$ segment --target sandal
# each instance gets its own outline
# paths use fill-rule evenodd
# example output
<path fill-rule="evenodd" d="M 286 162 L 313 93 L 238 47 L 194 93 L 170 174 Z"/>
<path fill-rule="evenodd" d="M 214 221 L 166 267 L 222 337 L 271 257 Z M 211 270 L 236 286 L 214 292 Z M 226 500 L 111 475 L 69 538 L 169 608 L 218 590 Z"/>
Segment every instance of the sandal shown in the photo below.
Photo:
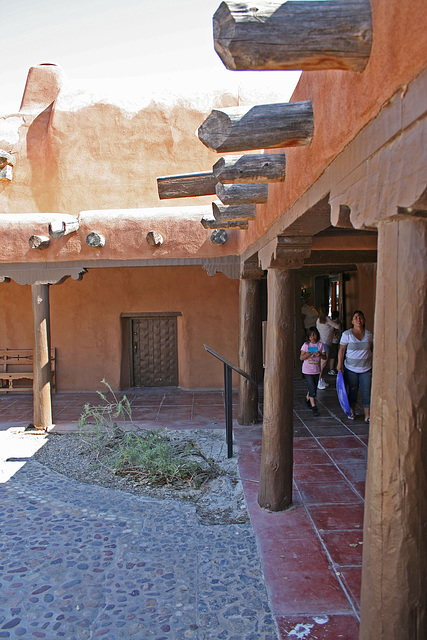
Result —
<path fill-rule="evenodd" d="M 366 423 L 364 424 L 370 424 L 370 417 L 366 418 L 365 418 L 364 422 Z"/>
<path fill-rule="evenodd" d="M 351 420 L 354 420 L 355 418 L 355 413 L 356 412 L 352 411 L 350 412 L 350 416 L 347 417 Z"/>

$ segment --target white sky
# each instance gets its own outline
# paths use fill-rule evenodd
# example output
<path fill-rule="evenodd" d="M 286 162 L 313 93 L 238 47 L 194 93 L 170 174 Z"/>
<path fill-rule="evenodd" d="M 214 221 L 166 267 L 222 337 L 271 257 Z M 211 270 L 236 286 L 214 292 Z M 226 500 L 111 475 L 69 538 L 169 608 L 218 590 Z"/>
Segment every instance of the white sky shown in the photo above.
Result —
<path fill-rule="evenodd" d="M 259 102 L 263 95 L 277 94 L 276 102 L 288 100 L 299 77 L 299 72 L 236 72 L 226 70 L 213 47 L 212 17 L 221 0 L 0 0 L 2 59 L 0 67 L 0 114 L 4 115 L 16 112 L 19 108 L 29 67 L 45 62 L 56 63 L 62 67 L 72 86 L 110 96 L 118 92 L 148 94 L 154 89 L 176 90 L 191 99 L 191 92 L 206 86 L 240 86 L 254 97 L 253 103 Z"/>

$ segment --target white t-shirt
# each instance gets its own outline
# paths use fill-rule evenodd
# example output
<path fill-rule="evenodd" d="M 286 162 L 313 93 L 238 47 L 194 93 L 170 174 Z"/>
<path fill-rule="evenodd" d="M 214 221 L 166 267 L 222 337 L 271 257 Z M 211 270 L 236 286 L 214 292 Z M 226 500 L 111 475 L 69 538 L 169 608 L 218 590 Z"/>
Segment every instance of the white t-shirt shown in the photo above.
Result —
<path fill-rule="evenodd" d="M 326 317 L 325 323 L 321 323 L 318 317 L 316 322 L 316 326 L 319 332 L 321 342 L 329 346 L 332 344 L 333 335 L 335 329 L 339 329 L 339 325 L 330 318 Z"/>
<path fill-rule="evenodd" d="M 305 303 L 301 309 L 301 314 L 305 316 L 304 319 L 304 326 L 306 330 L 315 325 L 316 321 L 318 317 L 318 313 L 314 306 Z"/>
<path fill-rule="evenodd" d="M 365 334 L 362 340 L 359 340 L 353 333 L 352 329 L 344 331 L 341 337 L 340 345 L 346 345 L 347 347 L 345 357 L 345 367 L 351 371 L 358 373 L 366 372 L 372 369 L 372 346 L 373 340 L 371 332 L 365 329 Z"/>

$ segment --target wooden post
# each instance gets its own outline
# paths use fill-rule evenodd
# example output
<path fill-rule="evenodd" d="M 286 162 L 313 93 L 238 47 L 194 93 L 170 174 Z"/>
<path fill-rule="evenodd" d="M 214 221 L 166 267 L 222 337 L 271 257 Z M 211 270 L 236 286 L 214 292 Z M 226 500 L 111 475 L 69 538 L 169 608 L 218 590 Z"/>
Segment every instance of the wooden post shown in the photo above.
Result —
<path fill-rule="evenodd" d="M 198 129 L 198 136 L 202 143 L 212 150 L 219 152 L 232 152 L 250 150 L 277 148 L 292 146 L 308 145 L 312 139 L 314 131 L 314 123 L 312 106 L 310 101 L 289 103 L 277 103 L 244 107 L 232 107 L 220 109 L 214 109 Z"/>
<path fill-rule="evenodd" d="M 50 347 L 50 326 L 49 303 L 49 284 L 31 284 L 32 294 L 32 301 L 34 329 L 33 370 L 34 370 L 33 389 L 33 395 L 34 411 L 33 424 L 36 429 L 45 430 L 52 426 L 51 378 Z"/>
<path fill-rule="evenodd" d="M 239 367 L 247 373 L 257 382 L 260 352 L 261 330 L 260 295 L 261 288 L 259 279 L 263 272 L 257 268 L 256 279 L 244 277 L 240 278 L 239 297 L 239 306 L 240 310 L 239 317 Z M 242 425 L 249 425 L 258 423 L 258 387 L 239 375 L 239 390 L 238 423 Z"/>
<path fill-rule="evenodd" d="M 379 223 L 378 262 L 375 319 L 372 403 L 367 475 L 364 529 L 360 640 L 427 640 L 426 600 L 427 596 L 427 404 L 425 336 L 427 332 L 427 219 L 406 216 L 401 218 Z"/>
<path fill-rule="evenodd" d="M 292 505 L 293 447 L 293 394 L 294 326 L 294 270 L 273 268 L 268 270 L 267 282 L 268 290 L 268 306 L 266 360 L 264 383 L 264 413 L 262 443 L 261 470 L 258 500 L 259 506 L 274 511 L 281 511 Z"/>
<path fill-rule="evenodd" d="M 215 49 L 227 68 L 235 70 L 311 70 L 334 69 L 362 71 L 368 62 L 372 39 L 372 20 L 369 0 L 300 0 L 296 1 L 272 0 L 265 2 L 246 2 L 227 0 L 220 5 L 213 18 Z"/>

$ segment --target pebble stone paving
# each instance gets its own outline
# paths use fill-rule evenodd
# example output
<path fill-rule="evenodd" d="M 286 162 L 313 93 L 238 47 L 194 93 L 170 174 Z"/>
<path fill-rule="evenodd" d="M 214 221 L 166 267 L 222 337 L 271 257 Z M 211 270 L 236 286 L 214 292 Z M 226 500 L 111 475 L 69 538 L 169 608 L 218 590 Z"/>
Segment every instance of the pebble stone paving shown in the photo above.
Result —
<path fill-rule="evenodd" d="M 0 485 L 0 638 L 25 638 L 80 640 L 100 638 L 104 640 L 128 639 L 137 640 L 277 640 L 277 629 L 267 594 L 252 525 L 220 525 L 208 526 L 200 524 L 193 506 L 173 500 L 159 500 L 132 495 L 70 480 L 31 459 L 7 482 Z"/>

